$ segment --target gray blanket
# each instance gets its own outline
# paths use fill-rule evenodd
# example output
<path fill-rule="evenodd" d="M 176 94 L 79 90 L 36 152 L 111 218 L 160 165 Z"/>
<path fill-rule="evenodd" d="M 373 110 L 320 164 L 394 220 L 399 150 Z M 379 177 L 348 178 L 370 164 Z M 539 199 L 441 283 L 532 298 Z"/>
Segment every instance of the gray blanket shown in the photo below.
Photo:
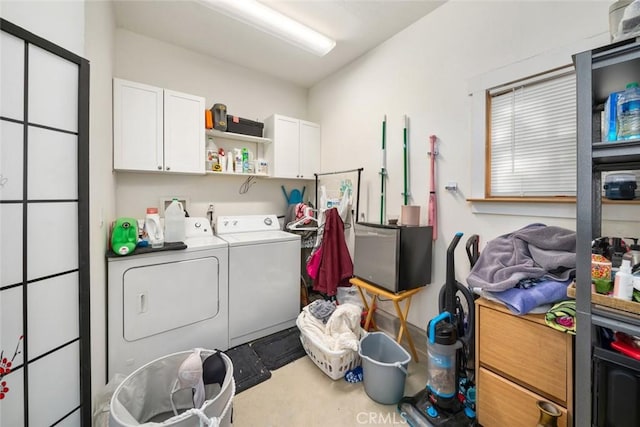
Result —
<path fill-rule="evenodd" d="M 576 260 L 576 232 L 555 226 L 547 226 L 543 224 L 531 224 L 521 229 L 499 237 L 489 242 L 471 271 L 467 279 L 468 286 L 481 288 L 490 291 L 502 291 L 512 288 L 522 279 L 534 279 L 545 277 L 560 281 L 565 281 L 575 274 Z"/>

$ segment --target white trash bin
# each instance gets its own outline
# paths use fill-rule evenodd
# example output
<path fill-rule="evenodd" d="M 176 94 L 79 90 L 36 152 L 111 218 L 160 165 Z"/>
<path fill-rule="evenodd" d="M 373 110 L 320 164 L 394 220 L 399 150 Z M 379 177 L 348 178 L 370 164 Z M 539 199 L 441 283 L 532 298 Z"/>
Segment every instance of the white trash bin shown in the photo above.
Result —
<path fill-rule="evenodd" d="M 193 396 L 191 388 L 184 388 L 172 394 L 177 378 L 179 368 L 186 359 L 195 352 L 185 351 L 161 357 L 141 367 L 129 375 L 115 390 L 110 403 L 109 427 L 127 427 L 138 426 L 151 427 L 162 426 L 181 427 L 220 426 L 227 427 L 231 426 L 232 400 L 235 393 L 235 386 L 232 361 L 226 354 L 219 352 L 225 364 L 226 371 L 221 387 L 218 383 L 205 385 L 205 400 L 200 408 L 193 408 Z M 201 349 L 200 355 L 202 362 L 217 351 Z M 172 404 L 178 409 L 178 415 L 174 415 Z"/>

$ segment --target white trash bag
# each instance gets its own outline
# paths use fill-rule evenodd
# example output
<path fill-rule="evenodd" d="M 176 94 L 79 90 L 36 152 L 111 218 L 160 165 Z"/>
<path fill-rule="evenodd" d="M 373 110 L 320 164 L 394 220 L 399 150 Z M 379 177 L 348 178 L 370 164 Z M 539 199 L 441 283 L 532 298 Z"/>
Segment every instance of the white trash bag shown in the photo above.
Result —
<path fill-rule="evenodd" d="M 214 350 L 197 349 L 176 353 L 161 357 L 141 367 L 125 378 L 114 392 L 110 404 L 109 427 L 130 427 L 134 426 L 155 427 L 206 427 L 231 426 L 232 402 L 235 391 L 232 360 L 225 354 Z"/>

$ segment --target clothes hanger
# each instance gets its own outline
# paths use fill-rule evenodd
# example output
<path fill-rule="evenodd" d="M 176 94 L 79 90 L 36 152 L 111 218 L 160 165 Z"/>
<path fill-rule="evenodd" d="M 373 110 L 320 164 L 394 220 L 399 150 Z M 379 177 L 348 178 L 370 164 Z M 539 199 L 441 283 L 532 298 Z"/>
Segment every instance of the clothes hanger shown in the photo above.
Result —
<path fill-rule="evenodd" d="M 309 207 L 305 209 L 305 213 L 303 217 L 296 220 L 287 224 L 287 229 L 292 230 L 298 230 L 302 231 L 307 230 L 317 230 L 319 226 L 318 220 L 312 215 L 313 209 Z"/>

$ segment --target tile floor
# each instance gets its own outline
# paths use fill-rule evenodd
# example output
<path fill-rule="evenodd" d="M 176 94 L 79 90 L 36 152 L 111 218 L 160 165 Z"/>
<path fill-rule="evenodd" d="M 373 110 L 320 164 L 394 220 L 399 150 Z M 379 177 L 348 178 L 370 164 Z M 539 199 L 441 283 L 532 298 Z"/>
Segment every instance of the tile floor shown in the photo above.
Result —
<path fill-rule="evenodd" d="M 233 413 L 234 427 L 292 427 L 393 426 L 408 425 L 397 412 L 395 405 L 381 405 L 367 396 L 362 382 L 354 384 L 347 382 L 343 379 L 333 380 L 320 370 L 308 356 L 305 356 L 273 372 L 270 379 L 235 396 L 233 402 Z M 426 364 L 424 355 L 420 355 L 420 362 L 416 363 L 412 360 L 409 365 L 409 373 L 405 385 L 405 395 L 413 395 L 423 388 L 426 382 Z"/>

